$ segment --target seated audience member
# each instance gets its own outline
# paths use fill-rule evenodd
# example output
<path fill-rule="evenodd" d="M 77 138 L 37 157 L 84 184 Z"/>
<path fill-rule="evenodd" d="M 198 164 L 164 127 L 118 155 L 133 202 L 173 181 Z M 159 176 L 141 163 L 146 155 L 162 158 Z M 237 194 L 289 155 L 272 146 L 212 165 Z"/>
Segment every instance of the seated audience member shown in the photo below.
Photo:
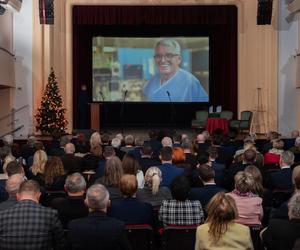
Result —
<path fill-rule="evenodd" d="M 244 172 L 251 174 L 254 179 L 254 184 L 252 187 L 251 192 L 258 195 L 259 197 L 263 198 L 264 195 L 266 191 L 263 186 L 263 179 L 260 171 L 257 167 L 253 165 L 250 165 L 245 168 Z"/>
<path fill-rule="evenodd" d="M 235 188 L 232 192 L 228 193 L 235 201 L 238 212 L 238 216 L 235 221 L 238 223 L 246 225 L 261 225 L 261 221 L 263 217 L 262 199 L 256 194 L 252 192 L 254 186 L 256 185 L 254 177 L 249 173 L 242 171 L 236 174 L 235 179 Z"/>
<path fill-rule="evenodd" d="M 103 159 L 102 156 L 102 147 L 99 145 L 97 145 L 90 149 L 90 152 L 84 155 L 83 158 L 83 166 L 82 171 L 91 170 L 96 170 L 98 166 L 100 161 Z"/>
<path fill-rule="evenodd" d="M 172 148 L 170 147 L 163 147 L 161 150 L 160 154 L 160 158 L 162 163 L 159 167 L 162 173 L 162 179 L 161 186 L 165 186 L 169 187 L 170 186 L 173 179 L 178 176 L 184 174 L 184 169 L 178 167 L 172 164 Z"/>
<path fill-rule="evenodd" d="M 183 139 L 182 138 L 182 142 L 181 146 L 184 151 L 185 157 L 185 164 L 191 169 L 195 169 L 198 163 L 197 164 L 197 160 L 193 150 L 193 145 L 191 141 L 187 138 Z"/>
<path fill-rule="evenodd" d="M 8 200 L 5 201 L 0 203 L 0 211 L 6 210 L 7 209 L 13 206 L 17 203 L 17 199 L 16 196 L 18 191 L 21 184 L 24 180 L 24 176 L 20 174 L 14 174 L 9 177 L 6 182 L 6 186 L 5 188 L 9 196 Z"/>
<path fill-rule="evenodd" d="M 67 135 L 60 138 L 60 134 L 58 132 L 54 132 L 53 134 L 52 132 L 53 139 L 50 145 L 48 145 L 47 150 L 47 155 L 52 156 L 61 156 L 65 154 L 65 148 L 67 143 L 70 143 L 70 139 Z"/>
<path fill-rule="evenodd" d="M 294 162 L 294 154 L 289 151 L 285 151 L 281 154 L 279 163 L 280 167 L 280 171 L 275 172 L 271 173 L 269 180 L 268 186 L 269 186 L 271 190 L 276 190 L 274 189 L 281 190 L 293 189 L 292 178 L 292 173 L 291 166 Z"/>
<path fill-rule="evenodd" d="M 87 191 L 86 199 L 86 203 L 89 209 L 89 215 L 86 217 L 73 220 L 69 223 L 69 238 L 72 249 L 87 250 L 92 250 L 96 249 L 107 250 L 115 249 L 122 250 L 131 250 L 130 244 L 126 236 L 125 227 L 124 223 L 116 219 L 106 216 L 107 209 L 110 205 L 109 194 L 107 190 L 103 185 L 95 184 L 90 187 Z"/>
<path fill-rule="evenodd" d="M 149 203 L 154 207 L 160 206 L 163 200 L 167 200 L 172 198 L 171 192 L 170 192 L 169 188 L 165 187 L 160 187 L 162 176 L 160 169 L 157 167 L 149 167 L 145 174 L 145 185 L 143 189 L 138 189 L 137 194 L 137 198 L 142 201 L 145 202 Z"/>
<path fill-rule="evenodd" d="M 160 151 L 162 147 L 162 145 L 160 141 L 158 140 L 158 136 L 156 131 L 153 130 L 149 131 L 148 136 L 149 136 L 149 140 L 146 142 L 149 143 L 153 152 L 153 156 L 154 158 L 158 158 Z"/>
<path fill-rule="evenodd" d="M 38 204 L 40 195 L 40 190 L 39 185 L 36 181 L 30 180 L 22 183 L 17 194 L 17 198 L 18 202 L 12 207 L 1 212 L 0 215 L 0 243 L 1 249 L 12 249 L 17 250 L 30 249 L 34 250 L 43 249 L 64 249 L 64 234 L 62 226 L 58 218 L 56 211 L 50 208 L 46 208 Z"/>
<path fill-rule="evenodd" d="M 226 175 L 225 187 L 226 187 L 228 191 L 233 190 L 234 186 L 234 179 L 236 174 L 240 171 L 244 171 L 247 166 L 252 165 L 253 165 L 256 159 L 257 154 L 255 150 L 253 149 L 248 149 L 244 151 L 243 156 L 243 161 L 239 163 L 231 165 Z"/>
<path fill-rule="evenodd" d="M 238 216 L 238 212 L 233 198 L 223 192 L 219 192 L 211 199 L 207 207 L 208 217 L 204 224 L 199 226 L 197 229 L 196 235 L 195 250 L 204 250 L 208 249 L 212 250 L 217 249 L 229 249 L 250 250 L 254 250 L 252 243 L 250 232 L 248 227 L 235 222 L 235 220 Z"/>
<path fill-rule="evenodd" d="M 119 158 L 115 156 L 111 156 L 106 162 L 105 165 L 104 176 L 96 180 L 96 182 L 105 186 L 109 192 L 111 201 L 114 201 L 119 200 L 123 197 L 119 188 L 120 184 L 120 180 L 123 174 L 122 164 Z"/>
<path fill-rule="evenodd" d="M 61 160 L 58 156 L 50 156 L 45 166 L 44 178 L 45 186 L 46 190 L 51 191 L 59 191 L 64 190 L 64 186 L 66 178 L 64 167 Z"/>
<path fill-rule="evenodd" d="M 88 215 L 88 209 L 84 203 L 85 196 L 84 196 L 86 189 L 86 183 L 84 178 L 81 174 L 77 173 L 73 173 L 67 177 L 64 188 L 67 193 L 67 197 L 60 197 L 56 198 L 51 201 L 51 207 L 57 210 L 59 218 L 62 223 L 63 227 L 66 229 L 69 222 L 74 219 L 84 217 Z"/>
<path fill-rule="evenodd" d="M 98 166 L 96 170 L 96 174 L 95 174 L 94 178 L 97 179 L 103 176 L 104 174 L 105 167 L 106 161 L 116 155 L 114 148 L 111 146 L 106 146 L 104 149 L 103 153 L 103 157 L 104 159 L 99 161 Z"/>
<path fill-rule="evenodd" d="M 206 139 L 205 135 L 202 133 L 200 134 L 198 134 L 196 138 L 195 143 L 197 147 L 197 151 L 200 152 L 207 151 L 208 147 L 209 149 L 210 143 L 207 142 Z"/>
<path fill-rule="evenodd" d="M 70 142 L 74 144 L 75 146 L 75 151 L 76 153 L 85 154 L 89 152 L 90 151 L 90 147 L 86 138 L 85 133 L 80 132 L 72 138 Z"/>
<path fill-rule="evenodd" d="M 132 155 L 136 160 L 139 160 L 141 157 L 141 152 L 140 152 L 142 147 L 144 143 L 144 139 L 140 137 L 136 137 L 135 140 L 134 146 L 135 145 L 134 149 L 128 152 L 128 154 Z"/>
<path fill-rule="evenodd" d="M 265 165 L 270 164 L 274 164 L 279 163 L 280 157 L 283 152 L 284 152 L 283 147 L 284 149 L 284 144 L 283 140 L 279 139 L 277 139 L 272 141 L 272 149 L 271 149 L 266 153 L 264 155 L 264 163 Z"/>
<path fill-rule="evenodd" d="M 184 151 L 181 147 L 174 147 L 172 151 L 172 163 L 178 167 L 183 168 L 189 168 L 189 165 L 185 163 L 186 157 Z"/>
<path fill-rule="evenodd" d="M 289 220 L 288 219 L 288 201 L 286 201 L 282 203 L 279 208 L 275 210 L 272 214 L 272 218 L 276 218 Z M 295 192 L 294 190 L 295 195 L 296 193 L 300 193 L 300 164 L 293 169 L 292 176 L 292 182 L 294 186 Z"/>
<path fill-rule="evenodd" d="M 80 172 L 82 170 L 83 166 L 83 158 L 81 157 L 75 156 L 75 148 L 74 144 L 70 143 L 67 143 L 65 147 L 65 154 L 59 157 L 61 158 L 61 159 L 66 173 L 69 174 L 76 172 Z"/>
<path fill-rule="evenodd" d="M 48 157 L 45 151 L 41 150 L 37 150 L 34 154 L 33 159 L 33 163 L 29 170 L 30 170 L 31 174 L 29 177 L 29 178 L 34 180 L 38 182 L 40 186 L 44 186 L 45 185 L 44 180 L 45 165 L 46 165 L 48 158 Z"/>
<path fill-rule="evenodd" d="M 90 145 L 91 148 L 97 146 L 101 146 L 102 143 L 101 138 L 101 134 L 100 136 L 99 132 L 95 131 L 97 132 L 92 133 L 92 134 L 89 141 Z"/>
<path fill-rule="evenodd" d="M 295 158 L 295 162 L 299 162 L 300 160 L 300 137 L 297 137 L 295 140 L 294 146 L 289 149 L 288 150 L 292 152 L 293 154 L 294 152 Z"/>
<path fill-rule="evenodd" d="M 182 137 L 181 134 L 176 134 L 176 132 L 173 136 L 173 148 L 181 147 L 181 141 Z"/>
<path fill-rule="evenodd" d="M 125 152 L 120 150 L 121 144 L 121 139 L 117 138 L 113 138 L 111 142 L 111 146 L 112 146 L 115 152 L 115 155 L 119 157 L 122 160 L 125 154 L 126 154 Z"/>
<path fill-rule="evenodd" d="M 126 154 L 123 159 L 122 162 L 123 173 L 125 174 L 134 175 L 136 176 L 138 184 L 138 188 L 143 188 L 144 186 L 144 175 L 140 168 L 138 161 L 130 154 Z"/>
<path fill-rule="evenodd" d="M 127 135 L 124 140 L 125 144 L 125 146 L 121 147 L 121 151 L 125 152 L 126 153 L 127 153 L 135 148 L 134 145 L 134 139 L 133 135 Z"/>
<path fill-rule="evenodd" d="M 262 148 L 262 152 L 263 154 L 267 153 L 271 148 L 272 150 L 273 144 L 273 140 L 275 140 L 279 139 L 280 134 L 278 132 L 274 131 L 269 131 L 267 134 L 267 142 L 265 143 L 264 144 Z"/>
<path fill-rule="evenodd" d="M 208 151 L 207 151 L 209 155 L 209 162 L 213 169 L 215 173 L 215 177 L 214 179 L 217 185 L 221 187 L 222 186 L 224 185 L 225 167 L 225 165 L 220 163 L 218 163 L 215 161 L 218 156 L 218 152 L 217 148 L 213 147 L 209 147 Z"/>
<path fill-rule="evenodd" d="M 159 211 L 159 220 L 163 222 L 164 225 L 198 225 L 202 223 L 204 218 L 202 207 L 200 201 L 196 200 L 192 201 L 188 199 L 188 195 L 190 191 L 190 187 L 188 179 L 184 176 L 178 176 L 172 181 L 171 188 L 171 193 L 174 199 L 170 200 L 165 200 L 163 201 Z"/>
<path fill-rule="evenodd" d="M 299 131 L 297 130 L 293 130 L 291 133 L 290 137 L 285 139 L 284 140 L 284 150 L 291 150 L 289 149 L 295 146 L 296 138 L 299 137 Z M 294 152 L 293 152 L 294 154 L 296 153 Z"/>
<path fill-rule="evenodd" d="M 145 174 L 148 168 L 152 166 L 157 166 L 161 164 L 161 162 L 153 158 L 152 159 L 153 153 L 152 148 L 150 144 L 147 141 L 142 147 L 140 151 L 141 151 L 141 157 L 139 160 L 139 164 L 144 174 Z"/>
<path fill-rule="evenodd" d="M 261 232 L 261 236 L 264 244 L 268 249 L 277 250 L 288 250 L 293 248 L 294 244 L 299 237 L 300 239 L 300 194 L 298 193 L 291 198 L 288 204 L 288 212 L 289 220 L 277 219 L 271 219 L 267 228 Z"/>
<path fill-rule="evenodd" d="M 153 219 L 152 208 L 150 204 L 139 201 L 136 197 L 137 188 L 137 181 L 135 175 L 130 175 L 126 174 L 121 177 L 120 184 L 120 189 L 122 194 L 124 198 L 118 202 L 112 203 L 108 213 L 110 216 L 118 219 L 124 221 L 125 224 L 153 224 Z"/>
<path fill-rule="evenodd" d="M 199 200 L 203 208 L 205 208 L 208 203 L 213 196 L 217 193 L 225 190 L 216 185 L 215 180 L 214 182 L 215 173 L 214 169 L 210 166 L 206 164 L 202 165 L 200 165 L 198 169 L 199 177 L 205 186 L 198 188 L 191 188 L 191 190 L 189 194 L 189 199 L 192 200 Z"/>
<path fill-rule="evenodd" d="M 35 149 L 35 144 L 37 140 L 35 136 L 29 136 L 26 144 L 21 145 L 21 158 L 22 156 L 25 160 L 27 165 L 28 165 L 28 158 L 33 156 L 36 150 Z"/>
<path fill-rule="evenodd" d="M 101 142 L 102 148 L 104 148 L 109 145 L 110 140 L 109 135 L 110 134 L 104 133 L 101 137 L 102 144 Z"/>
<path fill-rule="evenodd" d="M 173 147 L 173 143 L 171 138 L 166 136 L 164 137 L 163 137 L 161 141 L 162 147 L 168 147 L 172 148 Z"/>

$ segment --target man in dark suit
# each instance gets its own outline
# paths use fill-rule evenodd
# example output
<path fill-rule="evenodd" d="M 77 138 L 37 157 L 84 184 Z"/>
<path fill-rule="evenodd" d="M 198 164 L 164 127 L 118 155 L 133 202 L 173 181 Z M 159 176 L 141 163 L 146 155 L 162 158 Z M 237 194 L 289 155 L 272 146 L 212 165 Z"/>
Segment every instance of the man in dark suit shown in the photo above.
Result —
<path fill-rule="evenodd" d="M 81 174 L 77 173 L 73 173 L 73 174 L 68 176 L 65 183 L 65 189 L 68 195 L 67 197 L 60 197 L 56 198 L 51 201 L 51 207 L 57 210 L 59 218 L 62 223 L 64 228 L 66 229 L 69 222 L 74 219 L 84 217 L 88 215 L 88 209 L 84 203 L 85 196 L 84 196 L 86 189 L 86 182 L 84 178 Z"/>
<path fill-rule="evenodd" d="M 293 188 L 292 177 L 292 171 L 290 166 L 293 164 L 294 160 L 294 155 L 292 152 L 288 151 L 284 151 L 281 156 L 279 164 L 280 164 L 280 171 L 275 172 L 270 174 L 270 181 L 269 186 L 271 190 L 277 189 L 284 190 Z"/>
<path fill-rule="evenodd" d="M 144 174 L 145 174 L 148 169 L 149 168 L 153 166 L 158 166 L 162 164 L 157 160 L 152 158 L 153 152 L 151 145 L 147 142 L 145 142 L 140 151 L 141 151 L 141 157 L 139 160 L 139 164 Z"/>
<path fill-rule="evenodd" d="M 30 180 L 22 183 L 17 194 L 18 203 L 14 206 L 0 213 L 0 249 L 10 249 L 17 250 L 30 249 L 34 250 L 43 249 L 64 249 L 64 235 L 62 226 L 58 218 L 56 211 L 52 209 L 43 207 L 38 204 L 38 201 L 41 194 L 39 185 L 36 181 Z"/>
<path fill-rule="evenodd" d="M 78 249 L 87 250 L 91 249 L 106 250 L 124 250 L 131 249 L 129 242 L 126 236 L 124 223 L 116 219 L 106 216 L 107 209 L 110 203 L 108 190 L 103 185 L 99 184 L 95 184 L 88 189 L 86 197 L 86 203 L 89 208 L 89 213 L 88 217 L 76 219 L 69 223 L 69 237 L 72 249 Z"/>
<path fill-rule="evenodd" d="M 170 187 L 172 180 L 176 177 L 184 174 L 184 169 L 178 167 L 172 164 L 172 148 L 170 147 L 163 147 L 160 152 L 160 158 L 162 163 L 159 167 L 162 173 L 162 177 L 161 186 L 165 186 Z"/>
<path fill-rule="evenodd" d="M 215 173 L 215 177 L 214 179 L 217 185 L 221 187 L 222 186 L 224 185 L 225 166 L 226 165 L 219 163 L 215 161 L 218 156 L 218 149 L 214 147 L 210 147 L 208 150 L 209 156 L 209 161 Z"/>
<path fill-rule="evenodd" d="M 204 185 L 203 187 L 197 188 L 192 188 L 189 194 L 189 199 L 194 200 L 199 200 L 203 208 L 205 208 L 208 203 L 213 196 L 217 193 L 225 190 L 216 185 L 215 180 L 214 182 L 215 173 L 214 169 L 210 166 L 207 164 L 203 164 L 205 165 L 201 165 L 198 169 L 199 175 L 199 177 L 202 181 Z"/>
<path fill-rule="evenodd" d="M 75 147 L 74 144 L 70 143 L 67 143 L 65 147 L 65 154 L 61 156 L 60 157 L 63 163 L 66 173 L 71 174 L 69 173 L 80 172 L 83 168 L 83 158 L 74 155 L 75 151 Z"/>

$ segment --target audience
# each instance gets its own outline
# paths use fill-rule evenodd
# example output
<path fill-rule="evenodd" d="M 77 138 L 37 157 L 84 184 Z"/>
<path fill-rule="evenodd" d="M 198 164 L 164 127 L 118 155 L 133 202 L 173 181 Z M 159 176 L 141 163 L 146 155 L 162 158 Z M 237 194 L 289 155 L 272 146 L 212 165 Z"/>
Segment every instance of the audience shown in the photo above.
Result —
<path fill-rule="evenodd" d="M 252 243 L 249 228 L 245 226 L 234 222 L 238 215 L 238 212 L 233 198 L 223 192 L 219 192 L 211 199 L 207 207 L 208 218 L 205 222 L 205 224 L 201 225 L 197 228 L 196 237 L 195 250 L 218 249 L 222 249 L 226 250 L 229 249 L 252 250 L 254 249 Z"/>
<path fill-rule="evenodd" d="M 150 143 L 146 142 L 145 142 L 140 151 L 141 151 L 141 157 L 139 160 L 139 164 L 144 174 L 145 174 L 148 168 L 152 166 L 157 166 L 161 164 L 158 160 L 153 158 L 153 151 L 151 146 Z"/>
<path fill-rule="evenodd" d="M 31 180 L 32 179 L 36 181 L 42 186 L 44 186 L 45 185 L 44 180 L 45 165 L 46 165 L 48 158 L 48 157 L 45 151 L 41 150 L 37 150 L 34 154 L 33 159 L 33 163 L 31 167 L 30 166 L 30 171 L 32 174 Z"/>
<path fill-rule="evenodd" d="M 45 167 L 44 178 L 44 186 L 46 190 L 55 191 L 60 191 L 64 189 L 64 185 L 66 177 L 63 165 L 61 159 L 57 156 L 50 156 L 48 160 Z"/>
<path fill-rule="evenodd" d="M 126 174 L 135 175 L 137 179 L 138 184 L 138 188 L 143 188 L 144 186 L 144 175 L 140 168 L 138 161 L 132 155 L 128 154 L 126 154 L 123 159 L 122 162 L 123 173 Z"/>

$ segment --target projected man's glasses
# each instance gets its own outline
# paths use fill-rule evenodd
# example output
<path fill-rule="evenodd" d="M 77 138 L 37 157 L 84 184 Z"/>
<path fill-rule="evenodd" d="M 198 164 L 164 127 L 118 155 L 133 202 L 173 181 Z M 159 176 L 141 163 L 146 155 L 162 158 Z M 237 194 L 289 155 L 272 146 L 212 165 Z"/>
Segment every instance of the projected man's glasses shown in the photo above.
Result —
<path fill-rule="evenodd" d="M 154 55 L 154 59 L 158 61 L 162 60 L 164 58 L 166 60 L 170 60 L 174 57 L 179 55 L 177 54 L 168 53 L 164 55 L 158 54 Z"/>

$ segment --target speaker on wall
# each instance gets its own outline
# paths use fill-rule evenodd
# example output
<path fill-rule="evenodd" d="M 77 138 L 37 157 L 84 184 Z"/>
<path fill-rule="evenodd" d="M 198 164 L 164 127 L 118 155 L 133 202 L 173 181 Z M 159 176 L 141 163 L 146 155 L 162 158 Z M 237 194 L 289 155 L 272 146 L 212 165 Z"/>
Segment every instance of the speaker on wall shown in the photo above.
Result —
<path fill-rule="evenodd" d="M 264 25 L 271 24 L 272 15 L 273 1 L 274 0 L 258 0 L 257 15 L 257 25 Z"/>
<path fill-rule="evenodd" d="M 39 0 L 39 10 L 40 20 L 40 24 L 54 24 L 54 0 Z"/>

